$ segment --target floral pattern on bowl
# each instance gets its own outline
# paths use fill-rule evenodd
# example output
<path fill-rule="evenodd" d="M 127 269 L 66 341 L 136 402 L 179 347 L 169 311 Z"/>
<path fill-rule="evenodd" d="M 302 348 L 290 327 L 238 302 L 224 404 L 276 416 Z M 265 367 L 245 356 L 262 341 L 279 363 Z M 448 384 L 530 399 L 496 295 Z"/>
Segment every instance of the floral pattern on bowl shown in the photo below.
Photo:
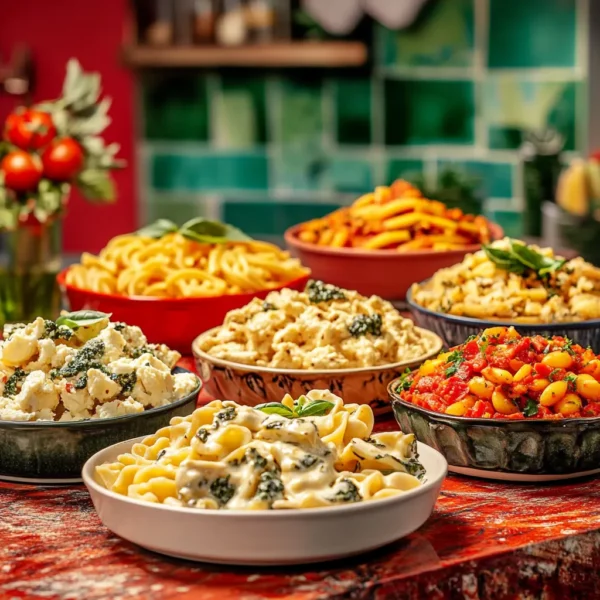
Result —
<path fill-rule="evenodd" d="M 208 331 L 197 338 L 192 347 L 198 372 L 204 384 L 204 388 L 210 396 L 252 406 L 268 402 L 280 402 L 286 392 L 296 398 L 313 389 L 326 389 L 343 398 L 345 403 L 370 405 L 377 415 L 391 410 L 387 393 L 387 385 L 406 370 L 418 367 L 426 360 L 438 354 L 442 347 L 442 339 L 427 330 L 420 333 L 430 337 L 433 343 L 432 350 L 422 357 L 379 367 L 372 367 L 318 371 L 278 369 L 237 363 L 216 358 L 198 348 L 200 340 L 212 332 Z"/>
<path fill-rule="evenodd" d="M 524 420 L 468 418 L 436 413 L 402 400 L 396 390 L 399 380 L 389 383 L 388 390 L 396 420 L 404 433 L 414 433 L 417 439 L 441 452 L 451 467 L 510 474 L 525 474 L 533 476 L 578 474 L 600 469 L 600 418 L 585 418 L 553 420 L 533 419 Z"/>

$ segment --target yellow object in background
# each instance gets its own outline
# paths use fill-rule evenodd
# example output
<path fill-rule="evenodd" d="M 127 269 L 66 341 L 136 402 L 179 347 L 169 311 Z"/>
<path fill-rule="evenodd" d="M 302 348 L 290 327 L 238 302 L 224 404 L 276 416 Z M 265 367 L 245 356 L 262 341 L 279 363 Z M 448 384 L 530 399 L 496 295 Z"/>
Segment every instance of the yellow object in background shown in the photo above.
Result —
<path fill-rule="evenodd" d="M 306 222 L 299 227 L 298 238 L 305 243 L 331 247 L 361 248 L 367 250 L 394 249 L 400 252 L 418 250 L 451 250 L 492 241 L 488 222 L 484 217 L 464 214 L 460 209 L 449 209 L 443 203 L 424 198 L 419 190 L 406 181 L 398 180 L 388 187 L 381 186 L 357 199 L 351 206 L 342 208 L 322 218 Z"/>
<path fill-rule="evenodd" d="M 133 234 L 114 237 L 98 256 L 84 253 L 79 264 L 69 268 L 65 282 L 75 287 L 99 292 L 126 296 L 195 297 L 242 293 L 274 288 L 308 274 L 309 270 L 303 267 L 299 261 L 273 244 L 258 241 L 230 242 L 219 244 L 205 244 L 188 239 L 179 233 L 170 233 L 158 239 Z"/>
<path fill-rule="evenodd" d="M 558 205 L 570 214 L 581 217 L 591 214 L 594 201 L 600 200 L 600 162 L 594 159 L 589 160 L 575 159 L 567 169 L 562 172 L 558 182 L 556 200 Z"/>

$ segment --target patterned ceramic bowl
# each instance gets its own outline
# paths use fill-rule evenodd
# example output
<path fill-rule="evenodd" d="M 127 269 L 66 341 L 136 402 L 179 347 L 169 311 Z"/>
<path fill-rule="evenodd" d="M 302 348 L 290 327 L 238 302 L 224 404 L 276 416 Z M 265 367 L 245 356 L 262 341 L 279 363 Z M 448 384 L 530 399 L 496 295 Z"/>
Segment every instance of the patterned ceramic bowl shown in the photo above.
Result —
<path fill-rule="evenodd" d="M 433 349 L 421 357 L 392 364 L 375 367 L 315 371 L 269 368 L 237 363 L 213 357 L 200 349 L 200 344 L 204 337 L 208 336 L 215 330 L 211 330 L 199 336 L 194 342 L 192 346 L 198 372 L 209 395 L 215 398 L 232 400 L 240 404 L 253 406 L 268 402 L 279 402 L 287 392 L 295 398 L 313 389 L 326 389 L 343 398 L 346 403 L 369 404 L 376 414 L 389 411 L 390 407 L 387 392 L 387 385 L 393 379 L 399 376 L 408 368 L 416 368 L 429 358 L 437 355 L 442 347 L 442 340 L 436 335 L 428 331 L 420 330 L 420 334 L 431 339 Z"/>
<path fill-rule="evenodd" d="M 514 326 L 520 334 L 524 336 L 541 335 L 546 337 L 551 336 L 563 336 L 571 339 L 576 343 L 584 347 L 590 346 L 596 351 L 600 351 L 600 319 L 576 322 L 527 324 L 498 320 L 487 320 L 451 315 L 432 311 L 421 306 L 414 301 L 410 289 L 406 299 L 414 320 L 419 326 L 435 332 L 443 339 L 448 348 L 464 343 L 469 336 L 478 334 L 482 330 L 489 327 L 502 326 Z M 419 285 L 424 286 L 428 281 L 424 281 Z"/>
<path fill-rule="evenodd" d="M 402 400 L 396 390 L 400 379 L 389 383 L 388 391 L 397 422 L 404 433 L 414 433 L 418 440 L 436 449 L 444 455 L 449 464 L 449 470 L 458 473 L 494 479 L 518 481 L 546 481 L 572 478 L 600 472 L 600 418 L 583 418 L 556 420 L 531 419 L 525 420 L 503 420 L 452 416 L 434 412 Z"/>
<path fill-rule="evenodd" d="M 174 403 L 140 413 L 111 418 L 64 422 L 39 421 L 35 422 L 0 421 L 0 479 L 32 483 L 63 483 L 81 480 L 81 470 L 85 462 L 95 453 L 116 443 L 143 435 L 149 435 L 168 424 L 172 417 L 189 415 L 195 408 L 201 384 L 199 381 L 197 388 L 192 392 Z M 173 373 L 190 372 L 176 366 Z"/>

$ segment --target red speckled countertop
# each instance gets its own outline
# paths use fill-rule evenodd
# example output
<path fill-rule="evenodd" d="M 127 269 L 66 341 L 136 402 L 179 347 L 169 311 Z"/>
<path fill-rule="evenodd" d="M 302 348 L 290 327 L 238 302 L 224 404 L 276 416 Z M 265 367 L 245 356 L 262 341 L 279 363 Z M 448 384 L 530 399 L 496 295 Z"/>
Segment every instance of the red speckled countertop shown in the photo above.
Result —
<path fill-rule="evenodd" d="M 448 476 L 432 518 L 418 532 L 393 545 L 361 557 L 317 566 L 286 568 L 243 568 L 210 566 L 161 557 L 117 538 L 100 524 L 84 486 L 40 487 L 0 483 L 0 599 L 89 600 L 235 600 L 313 600 L 488 599 L 499 600 L 519 598 L 553 600 L 600 598 L 600 478 L 555 485 L 519 485 Z M 378 430 L 397 427 L 391 417 L 378 422 Z"/>

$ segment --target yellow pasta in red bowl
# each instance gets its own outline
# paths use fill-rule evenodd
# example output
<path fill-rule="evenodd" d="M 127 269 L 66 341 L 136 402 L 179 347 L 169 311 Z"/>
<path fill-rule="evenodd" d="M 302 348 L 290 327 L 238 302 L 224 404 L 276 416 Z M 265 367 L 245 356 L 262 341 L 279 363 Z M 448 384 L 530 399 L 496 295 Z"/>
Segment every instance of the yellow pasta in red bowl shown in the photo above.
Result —
<path fill-rule="evenodd" d="M 228 311 L 243 306 L 255 297 L 264 298 L 271 291 L 288 287 L 299 290 L 304 288 L 311 271 L 275 245 L 252 239 L 231 226 L 196 218 L 179 228 L 169 221 L 162 220 L 133 234 L 119 236 L 111 240 L 97 256 L 85 252 L 78 263 L 60 273 L 58 280 L 73 310 L 92 309 L 112 314 L 114 319 L 128 322 L 142 327 L 151 341 L 160 340 L 185 353 L 189 353 L 192 341 L 200 333 L 220 324 Z"/>

